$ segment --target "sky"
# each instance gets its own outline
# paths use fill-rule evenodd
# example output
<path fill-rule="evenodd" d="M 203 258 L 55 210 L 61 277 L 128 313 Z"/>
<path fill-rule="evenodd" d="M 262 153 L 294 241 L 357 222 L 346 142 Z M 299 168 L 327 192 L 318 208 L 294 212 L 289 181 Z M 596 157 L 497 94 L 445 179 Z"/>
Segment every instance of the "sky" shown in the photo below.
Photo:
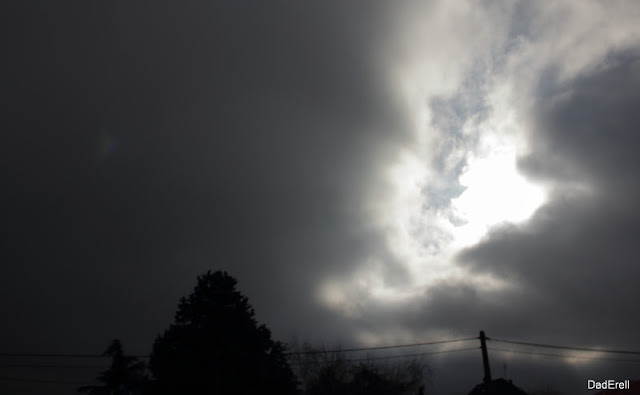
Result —
<path fill-rule="evenodd" d="M 0 135 L 1 219 L 0 312 L 3 324 L 0 353 L 101 353 L 113 338 L 120 338 L 130 354 L 149 354 L 154 338 L 170 325 L 179 299 L 192 291 L 197 276 L 209 270 L 228 270 L 255 308 L 257 317 L 280 341 L 363 347 L 474 337 L 483 329 L 489 337 L 577 347 L 640 351 L 638 236 L 640 232 L 640 134 L 640 3 L 633 1 L 353 1 L 244 3 L 240 2 L 89 2 L 4 1 L 0 10 L 2 131 Z M 506 376 L 527 390 L 551 385 L 567 394 L 586 393 L 586 379 L 639 379 L 636 363 L 593 358 L 634 358 L 593 352 L 552 357 L 515 351 L 549 352 L 491 341 L 490 355 L 495 376 Z M 433 393 L 467 392 L 483 378 L 479 351 L 428 356 L 434 375 Z M 70 393 L 70 386 L 12 381 L 5 378 L 71 381 L 94 376 L 96 371 L 7 368 L 17 360 L 4 357 L 0 391 L 19 394 Z M 459 344 L 423 350 L 448 351 Z"/>

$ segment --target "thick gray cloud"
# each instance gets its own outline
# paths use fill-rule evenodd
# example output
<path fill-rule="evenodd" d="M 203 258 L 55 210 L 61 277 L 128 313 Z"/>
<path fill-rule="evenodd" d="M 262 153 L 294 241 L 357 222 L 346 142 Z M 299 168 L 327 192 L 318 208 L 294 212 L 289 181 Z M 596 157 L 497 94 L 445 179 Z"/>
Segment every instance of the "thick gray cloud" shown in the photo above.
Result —
<path fill-rule="evenodd" d="M 349 272 L 365 253 L 385 249 L 358 210 L 367 187 L 396 144 L 407 141 L 385 81 L 377 73 L 376 42 L 385 29 L 385 10 L 373 3 L 364 8 L 340 4 L 294 6 L 289 4 L 249 5 L 221 2 L 176 7 L 165 4 L 75 4 L 13 4 L 6 7 L 3 39 L 5 87 L 2 94 L 3 132 L 1 145 L 5 244 L 2 254 L 2 316 L 11 318 L 0 344 L 0 349 L 18 351 L 98 351 L 117 335 L 135 352 L 148 352 L 155 334 L 168 325 L 179 297 L 189 292 L 197 275 L 208 269 L 225 269 L 237 277 L 259 314 L 280 335 L 328 337 L 344 332 L 334 317 L 317 305 L 312 290 L 323 276 Z"/>
<path fill-rule="evenodd" d="M 460 263 L 478 273 L 490 273 L 518 284 L 514 289 L 497 293 L 497 298 L 454 287 L 444 287 L 435 298 L 439 301 L 429 317 L 445 326 L 468 321 L 472 324 L 483 322 L 496 333 L 509 333 L 513 336 L 563 344 L 629 349 L 640 349 L 637 336 L 640 323 L 635 312 L 640 294 L 636 283 L 640 273 L 637 260 L 640 251 L 635 241 L 640 235 L 640 211 L 637 204 L 640 185 L 637 178 L 640 117 L 636 110 L 640 97 L 640 63 L 632 51 L 613 57 L 611 63 L 596 72 L 556 87 L 556 95 L 541 99 L 532 115 L 531 134 L 532 153 L 521 160 L 521 168 L 530 175 L 544 180 L 553 186 L 551 200 L 537 211 L 530 222 L 520 226 L 512 225 L 494 229 L 481 243 L 466 250 L 459 257 Z M 478 317 L 468 316 L 471 309 Z"/>
<path fill-rule="evenodd" d="M 636 153 L 637 137 L 633 131 L 640 121 L 635 106 L 640 95 L 638 89 L 640 69 L 637 50 L 631 50 L 627 53 L 613 53 L 603 60 L 600 69 L 591 75 L 581 77 L 555 87 L 553 94 L 540 101 L 532 123 L 535 130 L 532 143 L 534 154 L 521 160 L 521 168 L 532 176 L 551 179 L 555 181 L 584 182 L 611 197 L 618 195 L 637 194 L 635 178 L 638 161 Z"/>
<path fill-rule="evenodd" d="M 636 261 L 640 251 L 635 241 L 640 235 L 640 211 L 637 204 L 640 184 L 637 179 L 640 118 L 635 110 L 640 98 L 640 64 L 634 48 L 610 55 L 596 70 L 564 82 L 547 83 L 545 95 L 541 95 L 526 117 L 530 154 L 520 159 L 519 167 L 529 177 L 546 184 L 550 192 L 547 203 L 540 207 L 528 222 L 497 225 L 477 244 L 461 251 L 455 259 L 458 267 L 470 270 L 471 277 L 491 276 L 505 282 L 503 287 L 480 286 L 467 278 L 441 280 L 418 296 L 380 309 L 360 324 L 370 330 L 376 324 L 379 330 L 408 330 L 447 333 L 447 338 L 462 337 L 483 328 L 490 337 L 563 345 L 628 350 L 640 350 L 637 334 L 640 324 L 635 312 L 640 293 L 636 285 L 640 272 Z M 635 363 L 585 360 L 590 355 L 571 353 L 576 359 L 502 352 L 496 349 L 512 349 L 510 345 L 490 341 L 492 367 L 495 376 L 503 376 L 506 364 L 507 376 L 528 390 L 550 385 L 566 393 L 580 393 L 588 378 L 636 378 Z M 462 385 L 450 387 L 452 370 L 460 383 L 479 381 L 481 374 L 478 354 L 470 352 L 454 358 L 431 358 L 436 374 L 436 387 L 442 394 L 469 390 Z M 563 351 L 521 347 L 515 350 L 536 353 L 559 353 Z M 630 358 L 626 356 L 601 354 L 600 358 Z"/>

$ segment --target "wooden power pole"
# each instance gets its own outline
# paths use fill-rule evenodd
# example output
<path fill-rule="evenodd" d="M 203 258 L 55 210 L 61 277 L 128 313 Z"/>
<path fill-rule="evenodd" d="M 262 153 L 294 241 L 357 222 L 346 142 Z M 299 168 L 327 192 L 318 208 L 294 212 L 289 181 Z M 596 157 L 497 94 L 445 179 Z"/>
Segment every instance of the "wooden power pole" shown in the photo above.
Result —
<path fill-rule="evenodd" d="M 484 371 L 484 377 L 483 381 L 487 384 L 492 381 L 490 368 L 487 349 L 486 344 L 486 337 L 484 331 L 480 330 L 480 337 L 482 354 Z"/>

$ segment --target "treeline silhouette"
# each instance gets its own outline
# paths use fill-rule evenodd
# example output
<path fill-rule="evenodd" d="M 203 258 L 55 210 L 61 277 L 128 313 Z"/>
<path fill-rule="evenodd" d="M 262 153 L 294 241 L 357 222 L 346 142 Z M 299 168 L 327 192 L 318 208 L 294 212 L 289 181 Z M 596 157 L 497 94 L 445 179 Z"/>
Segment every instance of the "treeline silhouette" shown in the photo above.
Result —
<path fill-rule="evenodd" d="M 344 394 L 362 395 L 423 395 L 429 371 L 426 364 L 417 359 L 401 362 L 350 361 L 340 353 L 306 352 L 317 350 L 305 343 L 303 352 L 290 353 L 292 360 L 287 359 L 287 344 L 272 339 L 270 330 L 256 321 L 254 310 L 247 297 L 236 289 L 237 280 L 224 271 L 208 272 L 197 278 L 197 283 L 190 296 L 181 298 L 173 323 L 154 342 L 148 365 L 133 357 L 125 355 L 120 340 L 114 340 L 104 354 L 112 359 L 110 367 L 96 378 L 101 384 L 77 388 L 78 392 L 94 395 L 139 395 L 202 394 L 247 395 L 257 394 L 302 395 Z"/>

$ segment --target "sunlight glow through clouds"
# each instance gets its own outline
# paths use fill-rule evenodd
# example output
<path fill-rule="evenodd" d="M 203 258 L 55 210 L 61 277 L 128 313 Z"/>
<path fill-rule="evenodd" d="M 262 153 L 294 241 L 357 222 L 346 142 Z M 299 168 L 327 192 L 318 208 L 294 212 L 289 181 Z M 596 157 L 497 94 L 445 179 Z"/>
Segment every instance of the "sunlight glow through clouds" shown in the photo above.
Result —
<path fill-rule="evenodd" d="M 366 227 L 381 237 L 368 254 L 359 258 L 356 269 L 347 274 L 328 275 L 320 281 L 316 296 L 326 306 L 350 320 L 361 343 L 370 346 L 452 337 L 449 333 L 436 333 L 439 324 L 450 322 L 436 306 L 458 298 L 451 306 L 468 303 L 468 312 L 511 308 L 508 296 L 537 291 L 530 285 L 494 271 L 457 263 L 461 252 L 490 237 L 491 231 L 510 224 L 525 231 L 536 210 L 555 199 L 597 193 L 587 180 L 574 179 L 571 184 L 520 172 L 518 161 L 534 155 L 546 140 L 538 140 L 538 134 L 544 134 L 541 109 L 571 91 L 578 80 L 616 61 L 608 52 L 638 44 L 640 37 L 637 21 L 640 9 L 631 2 L 613 7 L 589 0 L 583 2 L 557 1 L 552 4 L 502 2 L 476 3 L 430 2 L 423 9 L 418 1 L 400 15 L 397 32 L 389 40 L 390 50 L 382 51 L 391 95 L 402 120 L 398 132 L 411 136 L 386 157 L 377 177 L 361 197 Z M 591 354 L 562 355 L 564 363 L 579 367 L 591 362 Z M 414 331 L 405 331 L 396 319 L 411 314 L 420 314 L 425 320 L 414 323 Z M 511 262 L 503 261 L 507 273 Z"/>
<path fill-rule="evenodd" d="M 432 210 L 424 194 L 425 186 L 438 175 L 429 167 L 428 158 L 420 158 L 418 152 L 403 151 L 386 175 L 390 193 L 383 202 L 378 202 L 379 221 L 387 236 L 388 247 L 393 255 L 403 263 L 410 274 L 412 285 L 395 287 L 384 282 L 384 263 L 371 261 L 362 264 L 360 270 L 349 278 L 333 279 L 324 283 L 318 295 L 326 304 L 342 311 L 345 315 L 355 318 L 361 315 L 361 310 L 371 303 L 379 305 L 399 303 L 410 300 L 418 294 L 422 294 L 431 286 L 441 281 L 462 280 L 479 290 L 492 291 L 504 290 L 514 285 L 488 274 L 469 277 L 465 270 L 451 263 L 455 254 L 461 249 L 477 242 L 495 225 L 506 222 L 517 223 L 527 220 L 535 210 L 544 203 L 546 197 L 543 187 L 531 183 L 519 173 L 516 167 L 518 141 L 512 136 L 504 136 L 482 129 L 484 133 L 475 151 L 466 153 L 467 164 L 460 173 L 457 180 L 465 189 L 463 193 L 452 199 L 447 207 L 441 210 Z M 458 221 L 452 221 L 449 214 L 453 214 Z"/>
<path fill-rule="evenodd" d="M 393 57 L 398 63 L 389 66 L 389 78 L 407 116 L 413 137 L 412 144 L 402 148 L 380 177 L 380 190 L 369 198 L 367 212 L 374 224 L 384 235 L 388 252 L 408 273 L 408 283 L 394 285 L 385 280 L 385 265 L 396 265 L 392 262 L 370 263 L 383 258 L 373 256 L 365 258 L 356 273 L 342 278 L 327 278 L 318 290 L 318 297 L 327 305 L 351 317 L 358 317 L 370 306 L 409 302 L 419 296 L 424 299 L 431 287 L 442 282 L 459 281 L 481 291 L 498 291 L 514 286 L 490 274 L 470 276 L 465 269 L 452 263 L 456 254 L 462 249 L 476 243 L 494 226 L 504 222 L 515 223 L 526 221 L 546 199 L 544 188 L 529 182 L 517 169 L 517 158 L 528 148 L 523 145 L 524 127 L 516 115 L 520 103 L 513 100 L 522 96 L 515 79 L 496 80 L 490 76 L 493 52 L 508 35 L 505 20 L 508 10 L 471 7 L 452 7 L 448 1 L 438 5 L 440 13 L 450 14 L 455 20 L 464 20 L 473 25 L 461 30 L 459 25 L 441 24 L 442 18 L 430 18 L 432 8 L 404 13 L 398 48 Z M 446 116 L 430 105 L 432 98 L 457 98 L 464 103 L 476 103 L 460 109 L 451 104 L 451 116 L 463 119 L 460 126 L 452 119 L 453 131 L 435 122 L 436 118 Z M 475 17 L 478 13 L 496 20 L 493 25 L 486 25 L 485 19 Z"/>
<path fill-rule="evenodd" d="M 456 244 L 460 246 L 470 245 L 478 241 L 487 231 L 492 226 L 504 222 L 517 223 L 528 219 L 531 215 L 543 202 L 545 198 L 544 190 L 540 187 L 527 181 L 516 169 L 516 152 L 514 146 L 494 144 L 489 155 L 480 157 L 472 156 L 467 159 L 468 163 L 459 178 L 460 184 L 466 188 L 460 196 L 452 200 L 452 207 L 458 217 L 466 223 L 455 230 Z"/>
<path fill-rule="evenodd" d="M 504 223 L 519 223 L 525 221 L 545 202 L 546 192 L 543 187 L 532 183 L 519 173 L 516 165 L 518 157 L 526 147 L 523 141 L 522 126 L 505 103 L 511 99 L 503 90 L 490 100 L 491 109 L 488 118 L 478 124 L 466 124 L 462 132 L 466 137 L 475 136 L 475 143 L 443 153 L 448 160 L 452 158 L 452 163 L 462 160 L 465 166 L 450 175 L 440 174 L 433 166 L 432 158 L 442 154 L 443 146 L 436 143 L 433 138 L 417 137 L 415 146 L 400 151 L 383 176 L 388 194 L 376 198 L 372 212 L 386 236 L 388 250 L 408 271 L 411 283 L 396 287 L 385 282 L 384 262 L 372 263 L 376 257 L 372 257 L 352 276 L 326 281 L 317 295 L 328 305 L 353 318 L 360 317 L 368 306 L 381 306 L 407 303 L 420 294 L 425 299 L 429 288 L 441 282 L 462 281 L 479 291 L 492 292 L 509 289 L 517 285 L 489 274 L 469 276 L 465 269 L 453 264 L 454 256 L 462 249 L 478 242 L 494 226 Z M 443 183 L 458 184 L 463 188 L 459 195 L 445 198 L 446 206 L 439 207 L 426 192 L 430 184 Z M 425 134 L 437 134 L 429 122 L 418 130 Z"/>

